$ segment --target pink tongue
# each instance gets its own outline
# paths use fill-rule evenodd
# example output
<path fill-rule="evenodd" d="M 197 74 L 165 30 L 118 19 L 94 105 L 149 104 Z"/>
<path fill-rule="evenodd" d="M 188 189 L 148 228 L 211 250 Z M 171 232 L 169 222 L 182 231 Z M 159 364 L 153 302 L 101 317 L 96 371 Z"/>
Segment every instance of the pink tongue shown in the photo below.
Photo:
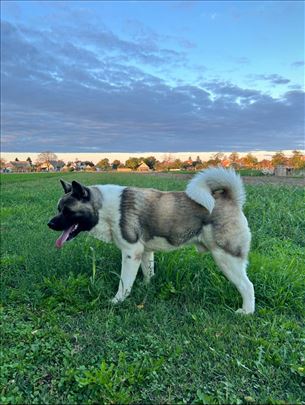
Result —
<path fill-rule="evenodd" d="M 64 231 L 58 239 L 57 239 L 55 244 L 57 248 L 61 248 L 63 245 L 67 240 L 71 232 L 75 229 L 75 225 L 72 225 L 71 227 Z"/>

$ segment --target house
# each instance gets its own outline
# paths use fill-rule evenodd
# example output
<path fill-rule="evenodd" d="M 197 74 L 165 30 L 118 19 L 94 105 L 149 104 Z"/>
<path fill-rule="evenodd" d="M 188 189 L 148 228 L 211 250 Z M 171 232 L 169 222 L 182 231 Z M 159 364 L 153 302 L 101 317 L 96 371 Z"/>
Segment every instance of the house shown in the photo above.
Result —
<path fill-rule="evenodd" d="M 46 163 L 42 163 L 37 166 L 37 171 L 42 172 L 46 172 L 55 171 L 55 169 L 53 165 L 49 162 L 44 162 Z"/>
<path fill-rule="evenodd" d="M 92 172 L 96 171 L 96 170 L 95 166 L 94 166 L 87 164 L 84 169 L 84 170 L 88 172 Z"/>
<path fill-rule="evenodd" d="M 3 168 L 3 172 L 6 173 L 7 173 L 15 172 L 15 165 L 14 167 L 13 162 L 8 162 L 10 163 L 6 163 Z"/>
<path fill-rule="evenodd" d="M 62 167 L 61 170 L 62 171 L 83 171 L 85 169 L 86 165 L 85 163 L 78 160 L 77 160 L 73 162 L 70 162 Z"/>
<path fill-rule="evenodd" d="M 55 160 L 51 160 L 40 164 L 37 166 L 37 171 L 44 172 L 49 172 L 60 171 L 65 165 L 65 163 L 64 162 L 60 160 L 56 161 Z"/>
<path fill-rule="evenodd" d="M 259 169 L 260 169 L 262 174 L 265 175 L 274 175 L 274 171 L 275 172 L 273 167 L 272 162 L 266 159 L 261 160 L 263 161 L 258 162 L 257 167 Z"/>
<path fill-rule="evenodd" d="M 293 168 L 289 166 L 285 165 L 277 165 L 274 170 L 274 172 L 275 176 L 282 177 L 290 175 L 293 173 Z"/>
<path fill-rule="evenodd" d="M 31 171 L 31 166 L 29 162 L 27 161 L 9 161 L 4 167 L 4 171 L 9 172 L 27 172 Z"/>
<path fill-rule="evenodd" d="M 76 161 L 71 163 L 70 167 L 74 169 L 76 171 L 95 171 L 96 169 L 93 163 L 88 161 L 82 161 L 76 160 Z"/>
<path fill-rule="evenodd" d="M 75 164 L 75 170 L 80 171 L 81 171 L 85 170 L 86 164 L 85 162 L 80 161 L 76 161 Z"/>
<path fill-rule="evenodd" d="M 268 169 L 273 170 L 273 166 L 271 161 L 267 159 L 263 159 L 262 161 L 258 162 L 257 167 L 261 169 Z"/>
<path fill-rule="evenodd" d="M 72 167 L 67 165 L 66 163 L 60 170 L 60 171 L 65 172 L 72 171 L 75 169 L 73 168 Z"/>
<path fill-rule="evenodd" d="M 142 172 L 149 172 L 150 170 L 149 166 L 144 162 L 143 161 L 140 165 L 139 167 L 138 165 L 137 171 Z"/>
<path fill-rule="evenodd" d="M 232 162 L 228 159 L 223 159 L 221 162 L 221 166 L 225 168 L 226 168 L 230 167 L 231 163 Z"/>
<path fill-rule="evenodd" d="M 60 171 L 65 165 L 65 164 L 62 160 L 54 161 L 53 160 L 51 161 L 50 162 L 54 168 L 55 171 Z"/>
<path fill-rule="evenodd" d="M 118 167 L 117 170 L 117 172 L 132 172 L 132 169 L 130 168 L 122 167 Z"/>

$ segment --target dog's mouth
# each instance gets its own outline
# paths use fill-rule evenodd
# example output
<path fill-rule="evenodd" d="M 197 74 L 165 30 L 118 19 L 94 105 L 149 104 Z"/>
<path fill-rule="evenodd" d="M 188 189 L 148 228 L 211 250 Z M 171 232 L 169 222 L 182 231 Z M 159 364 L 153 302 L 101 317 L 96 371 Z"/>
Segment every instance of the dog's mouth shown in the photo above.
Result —
<path fill-rule="evenodd" d="M 74 224 L 64 231 L 56 241 L 56 243 L 55 243 L 57 248 L 61 248 L 65 242 L 66 242 L 74 238 L 80 231 L 79 226 L 78 224 Z"/>

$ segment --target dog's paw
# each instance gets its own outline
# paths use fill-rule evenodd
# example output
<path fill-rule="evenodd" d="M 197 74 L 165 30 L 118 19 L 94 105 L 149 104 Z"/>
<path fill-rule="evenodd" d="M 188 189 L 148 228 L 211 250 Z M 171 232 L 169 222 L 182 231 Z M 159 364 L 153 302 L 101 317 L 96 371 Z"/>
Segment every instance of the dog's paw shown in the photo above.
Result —
<path fill-rule="evenodd" d="M 234 312 L 237 314 L 246 315 L 250 315 L 254 313 L 254 310 L 248 310 L 241 308 L 240 308 Z"/>
<path fill-rule="evenodd" d="M 143 283 L 146 287 L 147 286 L 151 283 L 152 276 L 148 276 L 150 277 L 144 277 L 143 279 Z"/>
<path fill-rule="evenodd" d="M 120 303 L 124 300 L 117 297 L 114 297 L 114 298 L 110 300 L 110 303 L 114 305 L 115 305 Z"/>

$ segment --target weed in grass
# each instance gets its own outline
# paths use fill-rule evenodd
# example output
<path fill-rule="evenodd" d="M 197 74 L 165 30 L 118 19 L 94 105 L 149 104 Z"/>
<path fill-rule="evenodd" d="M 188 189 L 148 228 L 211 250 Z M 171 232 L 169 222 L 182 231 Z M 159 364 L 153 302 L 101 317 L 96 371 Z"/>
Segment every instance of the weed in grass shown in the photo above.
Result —
<path fill-rule="evenodd" d="M 92 302 L 97 302 L 100 298 L 102 286 L 100 282 L 99 284 L 96 278 L 96 270 L 97 272 L 96 260 L 95 251 L 93 247 L 89 247 L 92 253 L 92 275 L 91 275 L 89 284 L 88 289 L 90 296 L 93 297 L 94 301 Z"/>
<path fill-rule="evenodd" d="M 151 381 L 154 376 L 162 365 L 163 359 L 154 360 L 147 356 L 135 361 L 126 361 L 126 353 L 119 352 L 117 364 L 113 363 L 107 364 L 104 359 L 99 368 L 92 367 L 88 370 L 84 369 L 78 370 L 75 374 L 75 379 L 79 387 L 89 389 L 90 395 L 90 402 L 115 403 L 123 404 L 124 403 L 138 402 L 140 398 L 135 387 L 139 387 L 147 381 Z"/>

